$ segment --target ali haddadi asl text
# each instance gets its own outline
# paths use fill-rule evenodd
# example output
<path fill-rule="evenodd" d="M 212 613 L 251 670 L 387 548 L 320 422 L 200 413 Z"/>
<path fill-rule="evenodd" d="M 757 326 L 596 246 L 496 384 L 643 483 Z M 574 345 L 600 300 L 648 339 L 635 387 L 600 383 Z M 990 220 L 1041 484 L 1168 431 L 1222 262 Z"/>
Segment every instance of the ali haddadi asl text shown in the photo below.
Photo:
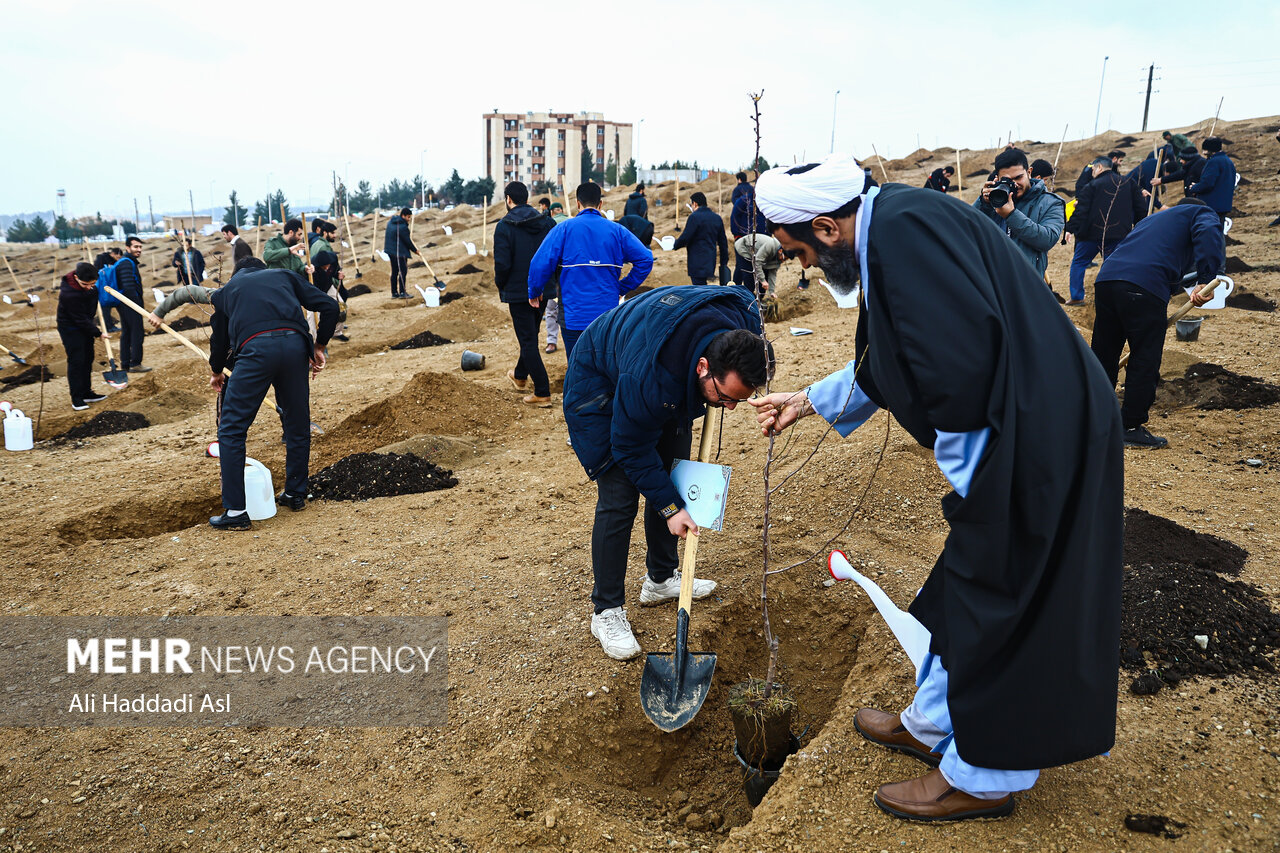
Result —
<path fill-rule="evenodd" d="M 93 694 L 76 692 L 71 698 L 67 713 L 111 713 L 132 714 L 153 713 L 166 714 L 207 713 L 229 713 L 231 709 L 231 694 L 214 695 L 205 693 L 197 701 L 193 693 L 182 694 L 175 698 L 163 697 L 158 694 L 128 696 L 112 693 Z"/>

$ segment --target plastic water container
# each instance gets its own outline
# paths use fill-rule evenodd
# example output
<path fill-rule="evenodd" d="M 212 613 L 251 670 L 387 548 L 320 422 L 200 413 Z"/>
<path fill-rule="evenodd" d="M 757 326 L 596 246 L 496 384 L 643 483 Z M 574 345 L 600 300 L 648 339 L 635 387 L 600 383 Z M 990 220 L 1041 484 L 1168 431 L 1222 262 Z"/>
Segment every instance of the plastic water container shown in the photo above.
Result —
<path fill-rule="evenodd" d="M 274 489 L 270 470 L 259 461 L 246 456 L 244 477 L 245 481 L 246 510 L 251 520 L 258 521 L 272 518 L 277 512 Z"/>
<path fill-rule="evenodd" d="M 659 241 L 661 248 L 665 251 L 672 251 L 676 240 L 675 236 L 667 235 L 663 237 Z"/>
<path fill-rule="evenodd" d="M 20 410 L 15 408 L 9 408 L 4 421 L 4 440 L 6 450 L 13 452 L 31 450 L 33 446 L 33 421 Z"/>
<path fill-rule="evenodd" d="M 439 289 L 433 286 L 428 286 L 422 290 L 424 300 L 426 307 L 439 307 L 441 303 L 441 298 Z"/>

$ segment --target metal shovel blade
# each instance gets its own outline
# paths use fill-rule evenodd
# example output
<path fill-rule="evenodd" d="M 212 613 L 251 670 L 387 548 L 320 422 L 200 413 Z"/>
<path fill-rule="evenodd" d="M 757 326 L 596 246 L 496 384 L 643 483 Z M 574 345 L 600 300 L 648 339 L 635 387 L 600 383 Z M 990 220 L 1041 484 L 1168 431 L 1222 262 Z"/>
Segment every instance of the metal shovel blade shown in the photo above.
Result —
<path fill-rule="evenodd" d="M 27 365 L 27 361 L 23 358 L 11 352 L 9 355 L 17 364 L 22 365 Z"/>
<path fill-rule="evenodd" d="M 648 653 L 640 687 L 641 704 L 650 721 L 663 731 L 670 732 L 678 730 L 690 722 L 702 707 L 711 686 L 717 659 L 715 653 L 690 653 L 687 649 L 689 614 L 680 608 L 677 618 L 675 653 Z"/>
<path fill-rule="evenodd" d="M 127 374 L 124 370 L 118 369 L 113 357 L 109 362 L 110 369 L 103 372 L 103 379 L 111 386 L 118 389 L 123 389 L 127 387 L 128 383 L 128 378 Z"/>

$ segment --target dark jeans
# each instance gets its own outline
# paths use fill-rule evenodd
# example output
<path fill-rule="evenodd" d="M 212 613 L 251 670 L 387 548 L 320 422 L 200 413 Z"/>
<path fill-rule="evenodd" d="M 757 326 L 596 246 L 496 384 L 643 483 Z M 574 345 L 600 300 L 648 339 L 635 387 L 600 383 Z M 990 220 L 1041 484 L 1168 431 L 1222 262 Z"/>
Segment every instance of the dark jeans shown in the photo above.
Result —
<path fill-rule="evenodd" d="M 1095 319 L 1090 347 L 1104 368 L 1113 387 L 1117 380 L 1122 348 L 1127 339 L 1130 348 L 1121 411 L 1124 429 L 1130 429 L 1146 424 L 1158 381 L 1167 324 L 1167 304 L 1153 294 L 1133 283 L 1122 281 L 1106 281 L 1095 284 Z"/>
<path fill-rule="evenodd" d="M 127 369 L 131 367 L 141 365 L 143 361 L 143 345 L 144 333 L 142 316 L 131 309 L 122 308 L 120 312 L 120 324 L 121 330 L 119 355 L 122 369 Z M 139 305 L 144 304 L 140 289 L 121 290 L 121 293 Z"/>
<path fill-rule="evenodd" d="M 242 347 L 236 359 L 232 377 L 228 378 L 218 425 L 219 452 L 223 506 L 232 510 L 245 510 L 244 473 L 247 433 L 266 395 L 268 387 L 274 387 L 277 402 L 282 409 L 286 455 L 285 491 L 294 496 L 306 495 L 310 444 L 309 393 L 309 375 L 310 339 L 293 331 L 276 331 L 256 336 Z"/>
<path fill-rule="evenodd" d="M 58 331 L 67 355 L 67 377 L 72 402 L 78 405 L 83 403 L 86 398 L 92 395 L 91 380 L 94 356 L 94 346 L 95 338 L 80 329 L 60 329 Z"/>
<path fill-rule="evenodd" d="M 398 294 L 404 294 L 406 291 L 407 271 L 408 265 L 408 257 L 391 255 L 390 260 L 391 272 L 390 276 L 391 290 L 393 295 Z"/>
<path fill-rule="evenodd" d="M 573 330 L 565 328 L 562 323 L 561 330 L 562 341 L 564 345 L 566 356 L 566 361 L 571 356 L 573 347 L 581 336 L 584 330 Z"/>
<path fill-rule="evenodd" d="M 543 309 L 535 309 L 526 302 L 508 303 L 513 326 L 520 349 L 520 356 L 514 369 L 515 378 L 522 381 L 527 378 L 533 378 L 533 394 L 543 398 L 550 395 L 548 376 L 540 354 L 539 335 Z"/>
<path fill-rule="evenodd" d="M 598 496 L 592 535 L 592 559 L 595 582 L 591 598 L 596 612 L 624 605 L 625 601 L 625 578 L 631 535 L 639 500 L 639 492 L 619 465 L 615 464 L 597 477 Z M 646 565 L 648 576 L 657 583 L 669 579 L 679 566 L 677 538 L 671 534 L 661 513 L 646 500 L 643 520 L 647 547 Z M 677 433 L 674 425 L 667 425 L 658 441 L 657 450 L 664 467 L 669 469 L 676 458 L 688 458 L 691 447 L 691 430 Z"/>

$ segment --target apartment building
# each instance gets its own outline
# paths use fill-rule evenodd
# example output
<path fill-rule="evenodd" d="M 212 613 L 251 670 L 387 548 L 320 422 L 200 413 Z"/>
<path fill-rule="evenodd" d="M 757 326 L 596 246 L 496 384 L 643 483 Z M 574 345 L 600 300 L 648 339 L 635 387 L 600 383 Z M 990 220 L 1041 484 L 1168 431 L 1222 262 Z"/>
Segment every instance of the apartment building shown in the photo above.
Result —
<path fill-rule="evenodd" d="M 583 182 L 581 154 L 584 142 L 597 170 L 604 172 L 611 157 L 621 167 L 633 157 L 632 124 L 607 121 L 602 114 L 593 112 L 561 113 L 544 112 L 500 113 L 496 111 L 483 116 L 485 131 L 485 174 L 494 180 L 499 192 L 506 183 L 519 180 L 531 187 L 537 182 L 544 181 L 559 187 L 567 186 L 571 189 Z"/>

